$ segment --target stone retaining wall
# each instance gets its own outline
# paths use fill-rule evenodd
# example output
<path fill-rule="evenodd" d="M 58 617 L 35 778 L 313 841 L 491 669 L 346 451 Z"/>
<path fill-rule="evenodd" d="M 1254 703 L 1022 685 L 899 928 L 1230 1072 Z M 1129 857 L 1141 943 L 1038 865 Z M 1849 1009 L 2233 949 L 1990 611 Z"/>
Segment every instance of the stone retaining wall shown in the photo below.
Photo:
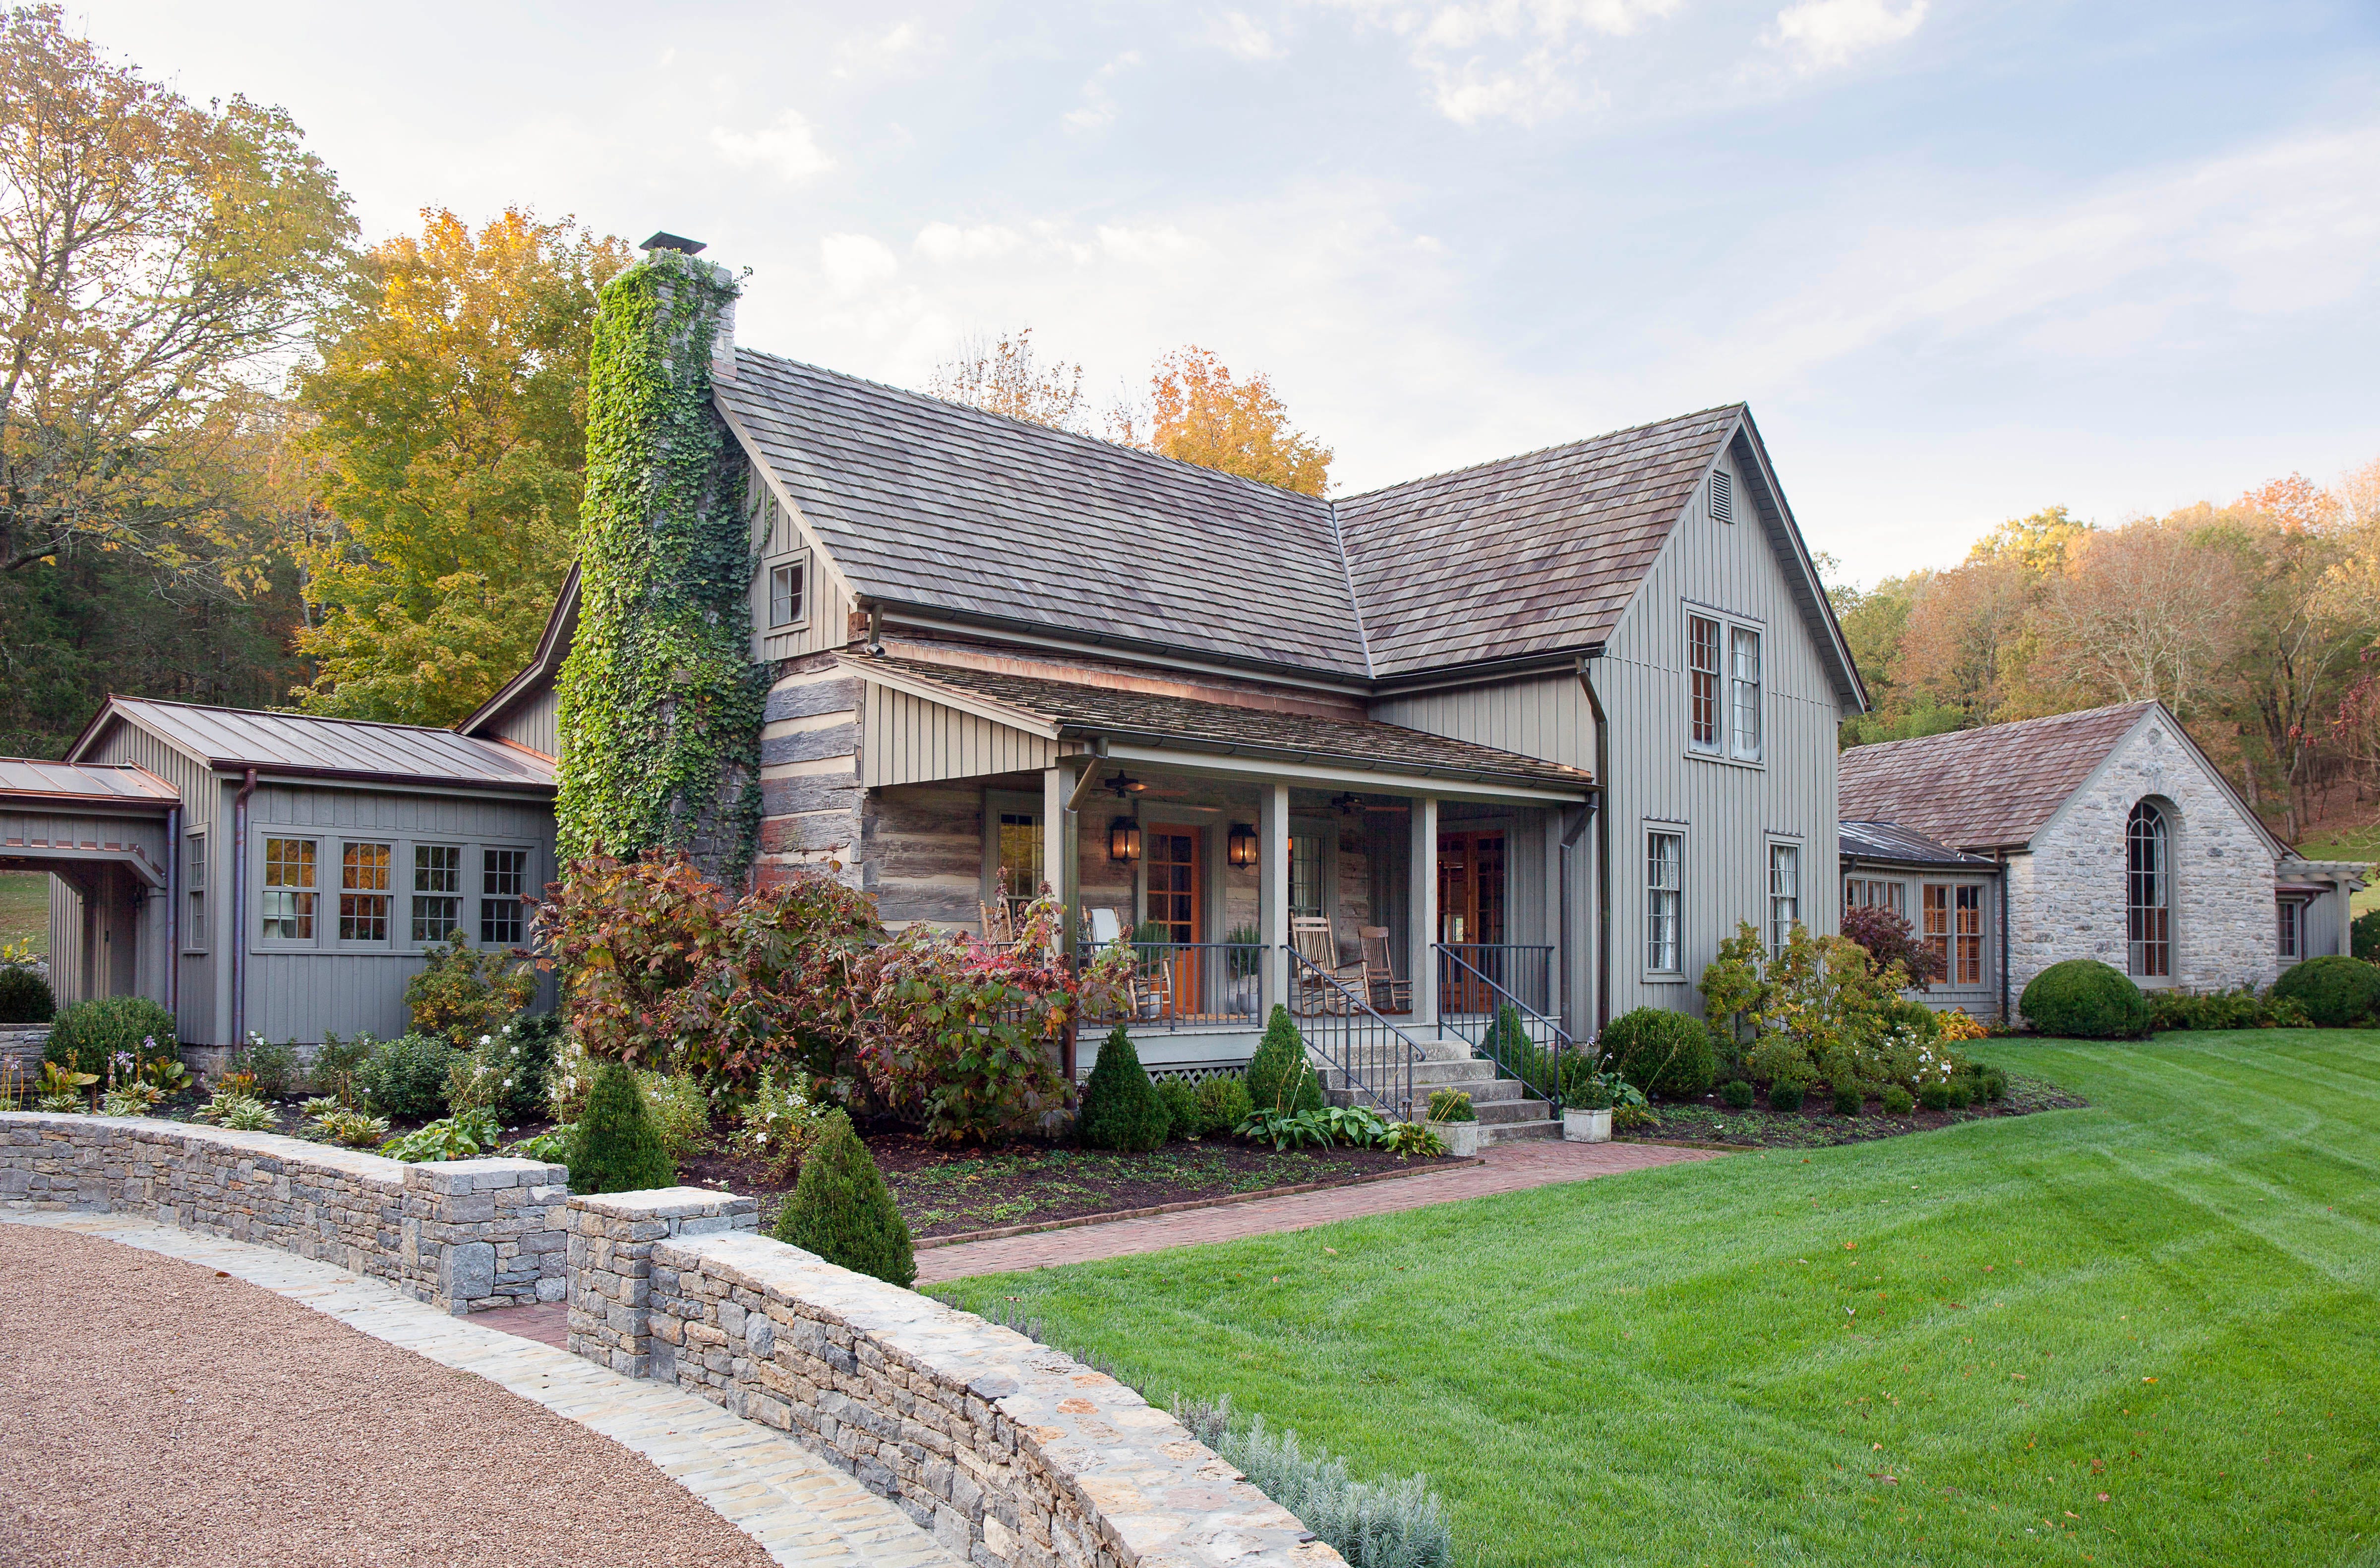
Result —
<path fill-rule="evenodd" d="M 51 1032 L 51 1025 L 0 1025 L 0 1064 L 11 1064 L 18 1071 L 38 1076 Z"/>
<path fill-rule="evenodd" d="M 274 1247 L 382 1279 L 453 1314 L 565 1298 L 566 1168 L 532 1161 L 503 1159 L 412 1163 L 271 1134 L 236 1132 L 164 1120 L 0 1112 L 0 1209 L 91 1209 L 134 1213 L 188 1229 Z"/>
<path fill-rule="evenodd" d="M 783 1431 L 901 1507 L 956 1555 L 987 1565 L 1323 1567 L 1343 1560 L 1174 1421 L 1113 1380 L 1021 1335 L 754 1233 L 753 1200 L 681 1187 L 660 1192 L 571 1198 L 572 1350 L 613 1366 L 674 1381 L 744 1416 Z"/>

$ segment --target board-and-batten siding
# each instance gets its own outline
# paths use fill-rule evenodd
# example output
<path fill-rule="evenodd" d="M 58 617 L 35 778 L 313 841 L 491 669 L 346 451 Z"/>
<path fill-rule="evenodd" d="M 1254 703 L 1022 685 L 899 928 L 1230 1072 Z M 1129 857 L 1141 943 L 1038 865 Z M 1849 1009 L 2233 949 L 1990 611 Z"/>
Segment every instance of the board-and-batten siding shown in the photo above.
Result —
<path fill-rule="evenodd" d="M 180 796 L 184 844 L 175 849 L 183 857 L 176 877 L 182 903 L 176 915 L 178 975 L 177 1027 L 184 1039 L 204 1043 L 225 1041 L 230 1038 L 229 995 L 215 980 L 213 954 L 228 953 L 226 929 L 230 870 L 230 784 L 219 778 L 205 763 L 128 723 L 113 723 L 87 760 L 135 764 L 164 780 Z M 189 865 L 186 845 L 197 834 L 205 856 L 204 930 L 190 929 Z M 56 895 L 54 890 L 53 943 L 57 941 Z M 154 906 L 154 900 L 143 906 L 144 921 Z"/>
<path fill-rule="evenodd" d="M 500 737 L 551 758 L 559 757 L 559 699 L 557 685 L 549 681 L 540 683 L 530 694 L 500 717 L 493 727 Z"/>
<path fill-rule="evenodd" d="M 866 746 L 863 752 L 862 781 L 869 788 L 1043 770 L 1075 748 L 905 692 L 872 685 L 867 687 Z"/>
<path fill-rule="evenodd" d="M 796 512 L 770 491 L 755 468 L 750 496 L 755 508 L 754 537 L 757 565 L 750 591 L 753 660 L 767 663 L 843 647 L 849 641 L 853 601 L 828 565 L 825 553 L 799 523 Z M 806 562 L 806 602 L 802 622 L 781 632 L 769 629 L 769 584 L 773 566 L 797 560 Z"/>
<path fill-rule="evenodd" d="M 1750 466 L 1731 456 L 1720 460 L 1732 475 L 1734 523 L 1712 520 L 1706 480 L 1593 668 L 1612 729 L 1608 792 L 1612 934 L 1611 1016 L 1643 1004 L 1699 1013 L 1695 980 L 1741 920 L 1762 927 L 1767 913 L 1768 845 L 1775 841 L 1799 845 L 1801 919 L 1814 932 L 1833 933 L 1839 923 L 1837 743 L 1840 701 L 1815 635 L 1793 599 L 1790 580 L 1763 527 Z M 1765 739 L 1758 767 L 1690 755 L 1685 620 L 1692 608 L 1758 626 L 1762 634 Z M 1654 829 L 1684 833 L 1681 918 L 1683 966 L 1674 979 L 1647 976 L 1645 839 Z"/>
<path fill-rule="evenodd" d="M 1593 716 L 1580 678 L 1573 673 L 1390 697 L 1373 703 L 1370 716 L 1380 721 L 1592 771 L 1596 763 Z"/>

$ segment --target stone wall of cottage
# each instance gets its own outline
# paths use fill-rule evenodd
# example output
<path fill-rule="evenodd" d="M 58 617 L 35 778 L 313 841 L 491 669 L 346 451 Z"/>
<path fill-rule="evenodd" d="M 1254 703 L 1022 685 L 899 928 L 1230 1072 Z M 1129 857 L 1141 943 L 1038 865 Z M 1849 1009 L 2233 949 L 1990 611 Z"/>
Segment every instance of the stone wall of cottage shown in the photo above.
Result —
<path fill-rule="evenodd" d="M 565 1293 L 566 1168 L 537 1161 L 504 1159 L 413 1163 L 269 1134 L 235 1132 L 162 1120 L 0 1112 L 0 1209 L 91 1209 L 132 1213 L 186 1229 L 273 1247 L 383 1280 L 453 1314 L 561 1299 Z"/>
<path fill-rule="evenodd" d="M 2054 962 L 2094 957 L 2123 971 L 2128 964 L 2126 827 L 2134 806 L 2144 797 L 2155 800 L 2168 812 L 2172 878 L 2172 973 L 2168 984 L 2193 991 L 2270 984 L 2278 970 L 2274 853 L 2265 833 L 2189 744 L 2160 720 L 2138 726 L 2034 842 L 2031 854 L 2013 857 L 2009 869 L 2010 996 L 2017 999 L 2031 978 Z"/>
<path fill-rule="evenodd" d="M 627 1372 L 674 1381 L 739 1416 L 780 1430 L 894 1502 L 956 1555 L 984 1567 L 1183 1568 L 1227 1562 L 1246 1568 L 1325 1568 L 1344 1560 L 1166 1415 L 1111 1378 L 1014 1332 L 755 1234 L 752 1200 L 693 1188 L 571 1199 L 572 1350 Z"/>

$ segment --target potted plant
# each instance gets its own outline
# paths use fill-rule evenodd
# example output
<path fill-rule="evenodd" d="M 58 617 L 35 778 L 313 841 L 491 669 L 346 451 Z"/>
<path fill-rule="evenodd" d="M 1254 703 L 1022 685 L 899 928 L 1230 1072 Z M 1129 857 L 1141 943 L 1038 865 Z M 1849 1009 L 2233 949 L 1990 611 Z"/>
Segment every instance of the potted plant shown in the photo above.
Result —
<path fill-rule="evenodd" d="M 1428 1129 L 1438 1135 L 1451 1156 L 1458 1158 L 1476 1157 L 1483 1140 L 1483 1131 L 1467 1091 L 1440 1088 L 1430 1093 L 1427 1111 Z"/>
<path fill-rule="evenodd" d="M 1566 1054 L 1560 1064 L 1558 1085 L 1562 1105 L 1562 1132 L 1565 1142 L 1609 1142 L 1612 1129 L 1612 1109 L 1620 1092 L 1617 1079 L 1603 1073 L 1599 1059 L 1585 1051 Z"/>
<path fill-rule="evenodd" d="M 1227 931 L 1224 941 L 1232 947 L 1226 957 L 1229 987 L 1225 1002 L 1228 1011 L 1254 1017 L 1260 1010 L 1262 929 L 1253 924 L 1245 924 Z"/>

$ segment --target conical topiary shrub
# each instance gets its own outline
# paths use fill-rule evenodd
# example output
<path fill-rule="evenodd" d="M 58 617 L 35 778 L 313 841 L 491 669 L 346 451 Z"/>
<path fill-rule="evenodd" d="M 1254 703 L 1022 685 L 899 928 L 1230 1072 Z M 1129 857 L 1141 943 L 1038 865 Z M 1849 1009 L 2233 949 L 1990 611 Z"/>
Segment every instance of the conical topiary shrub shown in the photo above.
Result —
<path fill-rule="evenodd" d="M 824 1118 L 817 1140 L 804 1158 L 795 1193 L 781 1208 L 774 1231 L 776 1238 L 845 1268 L 906 1288 L 914 1282 L 916 1272 L 911 1234 L 871 1157 L 843 1111 L 834 1111 Z"/>
<path fill-rule="evenodd" d="M 633 1071 L 619 1062 L 607 1062 L 596 1072 L 584 1112 L 571 1139 L 567 1160 L 573 1193 L 590 1194 L 649 1190 L 674 1185 L 675 1169 L 666 1151 L 662 1134 Z"/>
<path fill-rule="evenodd" d="M 1083 1091 L 1076 1124 L 1077 1140 L 1086 1148 L 1136 1152 L 1153 1149 L 1165 1142 L 1172 1120 L 1163 1100 L 1142 1066 L 1125 1027 L 1118 1024 L 1101 1044 L 1093 1070 Z"/>
<path fill-rule="evenodd" d="M 1247 1094 L 1256 1112 L 1277 1110 L 1290 1112 L 1322 1109 L 1324 1102 L 1320 1086 L 1306 1058 L 1305 1044 L 1285 1006 L 1278 1003 L 1272 1009 L 1268 1027 L 1245 1076 Z"/>

